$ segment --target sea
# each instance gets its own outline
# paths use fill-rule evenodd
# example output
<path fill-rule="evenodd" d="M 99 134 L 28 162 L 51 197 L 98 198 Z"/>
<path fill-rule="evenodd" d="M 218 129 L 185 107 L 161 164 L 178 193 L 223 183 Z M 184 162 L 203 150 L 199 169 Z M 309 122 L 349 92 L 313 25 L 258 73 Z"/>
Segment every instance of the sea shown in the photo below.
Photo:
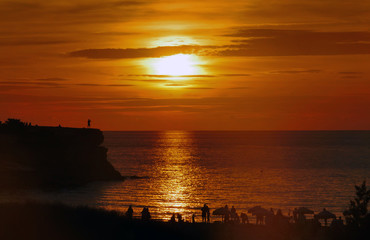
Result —
<path fill-rule="evenodd" d="M 135 216 L 139 217 L 143 207 L 148 207 L 154 219 L 168 220 L 173 213 L 180 213 L 188 221 L 194 213 L 197 221 L 201 220 L 201 207 L 206 204 L 213 210 L 227 205 L 230 209 L 233 205 L 239 214 L 255 206 L 259 206 L 276 211 L 280 208 L 285 215 L 292 215 L 293 208 L 306 207 L 318 213 L 324 208 L 340 217 L 348 205 L 355 195 L 355 186 L 370 178 L 370 131 L 117 131 L 115 132 L 104 132 L 104 146 L 108 148 L 108 159 L 123 176 L 137 176 L 121 182 L 100 182 L 77 188 L 54 191 L 19 191 L 0 196 L 0 200 L 9 199 L 16 201 L 32 200 L 51 202 L 60 202 L 71 205 L 86 205 L 125 212 L 129 205 L 133 206 Z M 220 220 L 218 216 L 211 215 L 211 220 L 215 221 Z"/>

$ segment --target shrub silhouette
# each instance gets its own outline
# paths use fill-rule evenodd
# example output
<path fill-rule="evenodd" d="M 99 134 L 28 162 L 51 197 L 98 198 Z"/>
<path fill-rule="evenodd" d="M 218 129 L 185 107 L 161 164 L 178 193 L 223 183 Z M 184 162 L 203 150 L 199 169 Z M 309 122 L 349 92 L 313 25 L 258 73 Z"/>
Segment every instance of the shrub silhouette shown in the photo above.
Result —
<path fill-rule="evenodd" d="M 343 213 L 346 217 L 348 222 L 347 224 L 357 227 L 364 227 L 368 225 L 369 221 L 370 215 L 368 212 L 368 204 L 370 200 L 370 190 L 367 190 L 366 182 L 365 179 L 361 185 L 362 186 L 355 186 L 356 191 L 356 195 L 354 199 L 355 200 L 350 200 L 349 208 Z"/>

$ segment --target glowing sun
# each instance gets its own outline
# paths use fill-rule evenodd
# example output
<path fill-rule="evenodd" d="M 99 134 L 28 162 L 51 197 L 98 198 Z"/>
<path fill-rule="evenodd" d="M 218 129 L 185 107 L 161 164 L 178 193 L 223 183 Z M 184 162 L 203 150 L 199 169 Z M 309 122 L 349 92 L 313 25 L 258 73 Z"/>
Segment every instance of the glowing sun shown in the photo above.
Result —
<path fill-rule="evenodd" d="M 171 56 L 163 57 L 154 60 L 151 65 L 152 70 L 158 75 L 165 75 L 176 76 L 189 75 L 200 74 L 199 60 L 196 55 L 188 54 L 177 54 Z"/>

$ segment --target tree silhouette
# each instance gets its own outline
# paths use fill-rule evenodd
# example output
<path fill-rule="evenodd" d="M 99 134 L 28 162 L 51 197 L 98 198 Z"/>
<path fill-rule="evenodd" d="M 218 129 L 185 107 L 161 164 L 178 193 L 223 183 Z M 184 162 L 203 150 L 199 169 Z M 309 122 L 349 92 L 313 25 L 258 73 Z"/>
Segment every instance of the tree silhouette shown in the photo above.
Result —
<path fill-rule="evenodd" d="M 347 218 L 349 222 L 349 224 L 353 225 L 357 227 L 364 227 L 364 225 L 367 225 L 367 222 L 370 216 L 367 207 L 370 200 L 370 190 L 367 190 L 366 183 L 365 179 L 361 185 L 362 186 L 355 186 L 356 190 L 356 196 L 354 200 L 350 200 L 349 208 L 344 212 L 344 214 Z"/>

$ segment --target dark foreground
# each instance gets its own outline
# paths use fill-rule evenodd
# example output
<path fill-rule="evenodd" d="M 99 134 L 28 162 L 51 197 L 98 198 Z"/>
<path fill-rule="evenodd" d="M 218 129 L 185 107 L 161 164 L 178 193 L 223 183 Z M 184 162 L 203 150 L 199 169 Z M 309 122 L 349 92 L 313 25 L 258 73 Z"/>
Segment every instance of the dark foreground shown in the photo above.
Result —
<path fill-rule="evenodd" d="M 154 221 L 145 222 L 140 220 L 130 220 L 124 217 L 121 213 L 86 207 L 72 207 L 59 204 L 24 203 L 8 203 L 4 204 L 0 204 L 0 239 L 164 239 L 210 239 L 214 240 L 233 239 L 269 240 L 332 239 L 370 239 L 369 230 L 350 229 L 347 227 L 340 229 L 334 229 L 322 227 L 316 227 L 309 225 L 302 225 L 290 224 L 282 226 L 259 226 L 248 224 L 244 225 L 240 224 L 227 224 L 215 223 L 211 224 L 195 223 L 173 223 Z"/>

